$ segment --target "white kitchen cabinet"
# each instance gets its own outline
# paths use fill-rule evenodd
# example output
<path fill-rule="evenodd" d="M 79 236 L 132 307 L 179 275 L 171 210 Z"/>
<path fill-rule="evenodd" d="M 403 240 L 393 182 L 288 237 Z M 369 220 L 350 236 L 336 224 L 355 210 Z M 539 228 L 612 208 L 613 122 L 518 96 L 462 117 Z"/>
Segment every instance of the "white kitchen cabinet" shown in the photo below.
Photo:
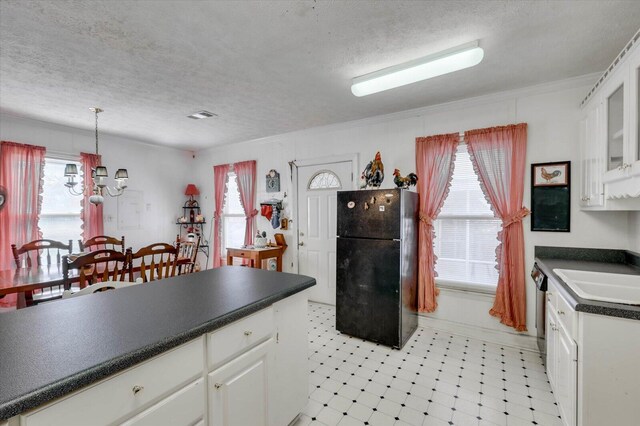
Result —
<path fill-rule="evenodd" d="M 640 208 L 640 103 L 640 34 L 640 30 L 629 43 L 592 90 L 587 100 L 583 105 L 583 118 L 580 122 L 580 163 L 581 167 L 580 204 L 582 209 L 591 210 L 636 210 Z"/>
<path fill-rule="evenodd" d="M 277 325 L 273 367 L 272 372 L 273 381 L 270 416 L 272 426 L 288 425 L 308 403 L 308 347 L 307 296 L 305 292 L 290 297 L 274 304 L 274 313 Z"/>
<path fill-rule="evenodd" d="M 557 360 L 556 371 L 555 390 L 554 390 L 557 400 L 560 413 L 565 425 L 576 425 L 577 385 L 577 344 L 569 335 L 567 331 L 560 322 L 555 332 L 556 338 L 556 351 L 555 355 Z"/>
<path fill-rule="evenodd" d="M 548 378 L 556 399 L 563 422 L 566 426 L 576 426 L 577 385 L 577 345 L 572 335 L 572 330 L 574 323 L 573 318 L 575 311 L 571 310 L 555 286 L 550 281 L 546 306 L 547 314 L 547 327 L 546 331 L 547 351 L 547 361 L 546 365 Z"/>
<path fill-rule="evenodd" d="M 570 306 L 554 282 L 550 278 L 547 294 L 546 310 L 547 374 L 564 425 L 569 426 L 631 425 L 636 424 L 640 414 L 640 391 L 638 387 L 640 380 L 640 372 L 637 354 L 640 354 L 640 320 L 620 318 L 574 311 Z"/>
<path fill-rule="evenodd" d="M 263 343 L 209 374 L 208 378 L 209 412 L 209 426 L 265 426 L 269 425 L 270 385 L 269 375 L 274 353 L 274 340 L 271 338 Z"/>
<path fill-rule="evenodd" d="M 551 304 L 547 303 L 547 318 L 546 331 L 547 353 L 546 366 L 548 379 L 552 389 L 556 389 L 557 365 L 557 329 L 557 319 L 555 318 L 555 314 L 550 308 Z"/>

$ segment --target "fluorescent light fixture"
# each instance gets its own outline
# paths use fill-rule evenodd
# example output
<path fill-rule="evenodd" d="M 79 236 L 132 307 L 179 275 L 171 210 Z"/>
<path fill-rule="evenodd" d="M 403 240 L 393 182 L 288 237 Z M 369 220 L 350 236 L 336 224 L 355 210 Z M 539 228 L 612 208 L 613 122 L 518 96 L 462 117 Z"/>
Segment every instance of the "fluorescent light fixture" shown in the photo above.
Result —
<path fill-rule="evenodd" d="M 354 95 L 359 97 L 395 88 L 474 66 L 480 63 L 484 56 L 484 50 L 478 46 L 478 40 L 469 43 L 439 52 L 431 55 L 354 78 L 352 82 L 351 90 Z"/>

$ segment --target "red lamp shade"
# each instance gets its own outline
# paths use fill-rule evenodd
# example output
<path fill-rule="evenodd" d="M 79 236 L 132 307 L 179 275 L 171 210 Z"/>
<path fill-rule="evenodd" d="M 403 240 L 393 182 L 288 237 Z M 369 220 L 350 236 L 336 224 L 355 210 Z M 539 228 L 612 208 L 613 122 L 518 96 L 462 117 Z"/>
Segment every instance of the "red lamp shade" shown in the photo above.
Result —
<path fill-rule="evenodd" d="M 193 184 L 188 184 L 185 191 L 185 195 L 189 196 L 193 196 L 200 195 L 199 191 L 195 185 Z"/>

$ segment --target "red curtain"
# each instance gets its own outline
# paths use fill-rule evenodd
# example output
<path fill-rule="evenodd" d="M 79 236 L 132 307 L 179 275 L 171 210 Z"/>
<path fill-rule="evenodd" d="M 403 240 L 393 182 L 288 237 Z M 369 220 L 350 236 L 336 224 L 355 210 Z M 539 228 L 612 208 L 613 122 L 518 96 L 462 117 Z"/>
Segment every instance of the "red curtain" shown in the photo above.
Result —
<path fill-rule="evenodd" d="M 41 239 L 41 233 L 38 224 L 42 198 L 44 162 L 46 149 L 42 147 L 5 141 L 1 141 L 0 146 L 0 186 L 6 188 L 7 194 L 4 206 L 0 211 L 0 269 L 10 269 L 15 268 L 11 250 L 11 243 L 19 247 L 26 243 L 34 240 Z M 0 300 L 0 306 L 14 306 L 16 299 L 15 295 L 9 295 Z"/>
<path fill-rule="evenodd" d="M 89 198 L 93 193 L 93 186 L 91 176 L 91 171 L 101 164 L 101 156 L 89 153 L 80 153 L 81 161 L 83 192 L 83 196 L 81 202 L 81 210 L 82 228 L 81 239 L 85 241 L 96 236 L 104 235 L 103 209 L 103 205 L 94 205 L 89 202 Z"/>
<path fill-rule="evenodd" d="M 439 292 L 435 285 L 435 264 L 437 259 L 434 253 L 433 245 L 435 233 L 433 223 L 440 211 L 447 196 L 453 174 L 456 152 L 459 141 L 459 133 L 416 138 L 416 167 L 419 178 L 418 186 L 420 210 L 419 215 L 419 254 L 418 277 L 418 309 L 422 312 L 433 312 L 437 307 L 436 297 Z"/>
<path fill-rule="evenodd" d="M 234 170 L 236 174 L 241 203 L 245 212 L 246 224 L 244 245 L 251 245 L 253 242 L 253 233 L 255 217 L 258 213 L 255 208 L 256 168 L 256 160 L 234 163 Z"/>
<path fill-rule="evenodd" d="M 499 318 L 503 324 L 513 327 L 518 331 L 526 331 L 526 302 L 523 219 L 529 212 L 523 205 L 527 132 L 527 123 L 475 130 L 465 132 L 465 140 L 468 146 L 472 162 L 484 193 L 488 199 L 496 216 L 502 220 L 502 230 L 498 236 L 500 243 L 496 251 L 499 276 L 494 304 L 490 314 Z"/>
<path fill-rule="evenodd" d="M 214 166 L 214 195 L 215 207 L 214 218 L 213 267 L 220 267 L 223 263 L 221 257 L 221 217 L 224 204 L 225 190 L 228 178 L 229 164 L 220 165 Z"/>

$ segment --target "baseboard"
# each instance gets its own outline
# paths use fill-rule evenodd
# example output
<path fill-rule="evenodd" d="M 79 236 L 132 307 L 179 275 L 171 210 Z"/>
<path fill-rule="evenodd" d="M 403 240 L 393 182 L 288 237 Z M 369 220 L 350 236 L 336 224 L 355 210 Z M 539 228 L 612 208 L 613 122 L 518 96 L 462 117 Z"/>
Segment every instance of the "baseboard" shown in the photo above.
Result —
<path fill-rule="evenodd" d="M 529 351 L 539 352 L 536 337 L 531 335 L 511 333 L 474 326 L 420 315 L 418 323 L 420 327 L 430 328 L 454 334 L 481 340 L 487 342 L 516 348 Z"/>

